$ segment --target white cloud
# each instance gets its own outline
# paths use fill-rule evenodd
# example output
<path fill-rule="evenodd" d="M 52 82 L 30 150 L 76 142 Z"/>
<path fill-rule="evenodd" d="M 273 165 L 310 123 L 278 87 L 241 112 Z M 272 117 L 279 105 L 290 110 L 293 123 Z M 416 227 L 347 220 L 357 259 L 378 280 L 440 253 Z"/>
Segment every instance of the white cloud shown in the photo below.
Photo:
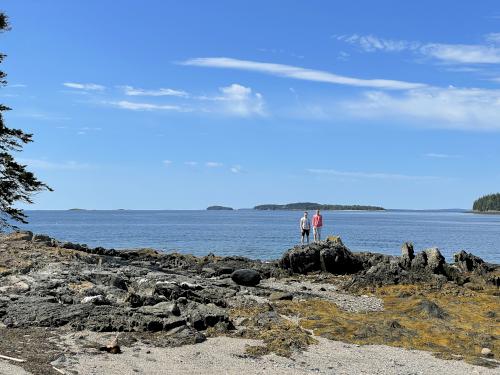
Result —
<path fill-rule="evenodd" d="M 251 88 L 237 84 L 233 84 L 226 87 L 222 87 L 219 89 L 223 95 L 212 98 L 217 101 L 221 101 L 223 106 L 222 111 L 227 114 L 245 117 L 253 115 L 265 115 L 263 96 L 259 93 L 253 93 Z"/>
<path fill-rule="evenodd" d="M 90 168 L 90 165 L 86 163 L 80 163 L 75 161 L 55 162 L 48 161 L 43 159 L 39 159 L 19 158 L 20 163 L 28 165 L 28 167 L 36 169 L 51 170 L 79 170 L 86 169 Z"/>
<path fill-rule="evenodd" d="M 215 168 L 222 167 L 223 165 L 223 164 L 219 162 L 215 162 L 209 161 L 211 162 L 207 162 L 206 161 L 205 166 L 211 168 Z"/>
<path fill-rule="evenodd" d="M 157 110 L 166 111 L 188 111 L 187 109 L 176 105 L 165 105 L 149 103 L 144 103 L 132 102 L 123 100 L 121 101 L 107 102 L 103 102 L 103 104 L 108 104 L 123 109 L 138 111 L 153 111 Z"/>
<path fill-rule="evenodd" d="M 28 86 L 25 84 L 9 84 L 8 87 L 13 88 L 25 88 Z"/>
<path fill-rule="evenodd" d="M 206 67 L 232 69 L 252 71 L 289 78 L 303 80 L 336 84 L 363 87 L 386 89 L 408 89 L 424 87 L 424 84 L 382 79 L 363 79 L 343 76 L 324 71 L 310 69 L 294 66 L 280 64 L 259 62 L 222 57 L 217 57 L 213 58 L 194 58 L 181 63 L 185 65 Z"/>
<path fill-rule="evenodd" d="M 139 88 L 135 88 L 131 86 L 122 86 L 124 91 L 125 95 L 130 96 L 167 96 L 184 97 L 188 97 L 188 93 L 184 91 L 180 90 L 176 90 L 168 88 L 162 88 L 155 90 L 148 90 Z"/>
<path fill-rule="evenodd" d="M 428 153 L 424 155 L 424 156 L 432 158 L 439 158 L 443 159 L 450 158 L 457 158 L 461 157 L 458 155 L 454 155 L 439 153 Z"/>
<path fill-rule="evenodd" d="M 333 169 L 307 169 L 307 171 L 314 174 L 327 175 L 331 175 L 341 177 L 364 178 L 373 179 L 396 180 L 433 180 L 440 179 L 440 177 L 430 176 L 420 176 L 400 174 L 384 173 L 362 172 L 352 172 L 340 171 Z"/>
<path fill-rule="evenodd" d="M 242 167 L 239 165 L 235 165 L 230 168 L 230 170 L 231 172 L 237 174 L 242 172 Z"/>
<path fill-rule="evenodd" d="M 352 100 L 341 103 L 341 108 L 349 115 L 353 117 L 362 117 L 370 120 L 383 118 L 389 121 L 397 120 L 401 122 L 416 122 L 422 126 L 480 130 L 500 130 L 500 90 L 495 90 L 468 88 L 441 88 L 434 87 L 418 90 L 410 90 L 397 95 L 390 95 L 385 92 L 377 91 L 365 92 L 359 100 Z"/>
<path fill-rule="evenodd" d="M 170 160 L 163 160 L 162 163 L 166 166 L 170 166 L 173 162 Z"/>
<path fill-rule="evenodd" d="M 188 161 L 184 162 L 185 165 L 192 166 L 197 166 L 198 164 L 198 162 L 194 161 Z"/>
<path fill-rule="evenodd" d="M 64 86 L 69 88 L 82 90 L 89 91 L 101 91 L 105 90 L 105 86 L 93 83 L 82 83 L 66 82 L 62 84 L 64 85 Z"/>
<path fill-rule="evenodd" d="M 420 49 L 421 53 L 429 57 L 432 57 L 445 62 L 454 63 L 467 63 L 490 64 L 496 64 L 500 63 L 500 48 L 491 46 L 456 44 L 444 44 L 432 43 L 425 45 Z"/>
<path fill-rule="evenodd" d="M 423 43 L 414 41 L 383 39 L 372 35 L 362 35 L 354 34 L 348 35 L 336 36 L 336 39 L 351 44 L 356 45 L 366 52 L 372 52 L 379 51 L 392 52 L 411 51 L 425 57 L 432 58 L 448 63 L 496 64 L 500 63 L 500 48 L 492 45 L 472 44 Z M 500 40 L 500 33 L 490 33 L 485 36 L 486 41 L 497 44 Z"/>

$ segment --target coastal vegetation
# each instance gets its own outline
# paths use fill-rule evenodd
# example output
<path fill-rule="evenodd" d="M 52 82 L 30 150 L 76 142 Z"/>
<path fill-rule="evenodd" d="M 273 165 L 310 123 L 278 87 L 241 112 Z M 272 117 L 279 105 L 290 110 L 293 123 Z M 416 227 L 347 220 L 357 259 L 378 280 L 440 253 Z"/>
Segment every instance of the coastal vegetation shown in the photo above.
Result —
<path fill-rule="evenodd" d="M 267 204 L 259 205 L 254 207 L 255 210 L 314 210 L 318 209 L 325 210 L 352 210 L 375 211 L 381 211 L 386 209 L 377 206 L 363 205 L 350 205 L 328 204 L 323 204 L 308 202 L 298 202 L 300 203 L 278 204 Z"/>
<path fill-rule="evenodd" d="M 391 285 L 360 290 L 358 294 L 376 296 L 382 300 L 385 309 L 368 313 L 347 311 L 341 308 L 334 302 L 318 298 L 305 300 L 275 301 L 271 307 L 263 305 L 250 309 L 232 309 L 231 316 L 235 319 L 246 319 L 247 333 L 245 337 L 264 340 L 264 346 L 249 346 L 246 351 L 252 355 L 262 355 L 272 353 L 288 357 L 294 350 L 306 348 L 316 343 L 314 336 L 361 345 L 386 345 L 414 350 L 423 350 L 432 352 L 437 358 L 463 360 L 469 363 L 493 368 L 497 364 L 483 358 L 481 354 L 481 348 L 488 347 L 496 358 L 500 353 L 500 347 L 496 339 L 500 334 L 498 323 L 498 298 L 495 287 L 473 290 L 450 284 L 440 288 L 432 284 L 419 284 L 413 285 Z M 270 313 L 270 311 L 286 317 L 294 317 L 299 320 L 297 326 L 287 320 L 278 321 L 257 328 L 255 321 Z M 337 284 L 342 283 L 342 277 L 336 276 L 322 282 Z M 295 278 L 295 282 L 300 283 L 305 278 Z"/>
<path fill-rule="evenodd" d="M 496 212 L 500 213 L 500 193 L 494 194 L 486 195 L 476 200 L 473 204 L 473 211 L 480 212 Z"/>
<path fill-rule="evenodd" d="M 21 151 L 25 144 L 32 142 L 32 134 L 25 133 L 21 130 L 7 127 L 4 122 L 4 112 L 11 110 L 7 105 L 0 104 L 0 229 L 5 228 L 13 227 L 12 221 L 27 223 L 26 216 L 21 209 L 15 207 L 18 202 L 27 203 L 32 203 L 32 195 L 40 191 L 47 190 L 51 191 L 50 187 L 36 178 L 34 174 L 26 169 L 26 166 L 16 161 L 12 153 Z M 0 33 L 9 29 L 8 18 L 5 13 L 0 12 Z M 6 77 L 6 73 L 0 70 L 0 86 L 4 86 L 7 84 Z M 0 64 L 6 56 L 0 52 Z"/>
<path fill-rule="evenodd" d="M 224 206 L 216 205 L 212 206 L 207 207 L 207 210 L 233 210 L 233 208 Z"/>

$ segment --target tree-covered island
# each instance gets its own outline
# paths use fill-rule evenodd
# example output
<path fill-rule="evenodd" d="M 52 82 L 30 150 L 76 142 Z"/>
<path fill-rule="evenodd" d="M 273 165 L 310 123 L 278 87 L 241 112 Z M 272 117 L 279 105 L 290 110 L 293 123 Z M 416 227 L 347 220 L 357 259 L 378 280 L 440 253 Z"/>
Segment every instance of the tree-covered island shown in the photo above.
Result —
<path fill-rule="evenodd" d="M 377 206 L 363 205 L 349 205 L 327 204 L 323 204 L 307 202 L 298 202 L 300 203 L 278 204 L 269 204 L 259 205 L 254 207 L 255 210 L 314 210 L 318 209 L 325 210 L 346 210 L 381 211 L 386 209 Z"/>
<path fill-rule="evenodd" d="M 498 213 L 500 213 L 500 193 L 486 195 L 476 200 L 473 204 L 473 211 L 475 212 Z"/>

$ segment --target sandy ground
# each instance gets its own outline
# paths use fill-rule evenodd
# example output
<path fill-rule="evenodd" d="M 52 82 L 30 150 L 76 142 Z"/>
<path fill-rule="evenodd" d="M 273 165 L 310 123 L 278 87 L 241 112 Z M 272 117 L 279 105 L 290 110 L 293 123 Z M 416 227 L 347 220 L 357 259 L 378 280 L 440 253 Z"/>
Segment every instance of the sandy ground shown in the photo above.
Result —
<path fill-rule="evenodd" d="M 31 374 L 27 372 L 21 367 L 17 366 L 10 363 L 6 360 L 0 359 L 0 375 L 27 375 Z"/>
<path fill-rule="evenodd" d="M 272 355 L 256 358 L 245 355 L 245 345 L 258 345 L 259 341 L 224 337 L 210 338 L 205 343 L 174 348 L 158 348 L 141 345 L 123 349 L 123 354 L 69 354 L 57 363 L 57 367 L 67 374 L 92 375 L 114 375 L 143 374 L 151 375 L 178 374 L 239 374 L 399 374 L 454 374 L 500 374 L 499 370 L 470 365 L 462 361 L 452 361 L 435 358 L 428 352 L 414 351 L 384 346 L 360 346 L 319 338 L 319 344 L 311 346 L 308 351 L 296 355 L 290 359 Z M 0 359 L 0 375 L 24 375 L 29 373 L 6 361 Z"/>

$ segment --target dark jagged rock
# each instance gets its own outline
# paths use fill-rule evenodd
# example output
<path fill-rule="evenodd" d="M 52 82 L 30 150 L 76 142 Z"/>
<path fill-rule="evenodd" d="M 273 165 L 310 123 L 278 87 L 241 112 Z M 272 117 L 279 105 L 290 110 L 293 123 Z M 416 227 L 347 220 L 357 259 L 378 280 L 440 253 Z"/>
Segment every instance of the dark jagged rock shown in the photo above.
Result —
<path fill-rule="evenodd" d="M 287 251 L 282 257 L 280 261 L 280 266 L 285 269 L 292 271 L 294 273 L 305 274 L 311 272 L 317 271 L 321 269 L 320 258 L 320 248 L 314 244 L 310 246 L 304 246 L 296 247 Z"/>
<path fill-rule="evenodd" d="M 402 245 L 401 252 L 401 264 L 403 268 L 408 269 L 411 267 L 411 263 L 415 256 L 414 255 L 414 251 L 413 244 L 408 242 L 406 242 Z"/>
<path fill-rule="evenodd" d="M 459 252 L 454 254 L 454 259 L 455 263 L 460 270 L 464 272 L 471 272 L 475 271 L 480 270 L 484 267 L 485 263 L 481 258 L 474 255 L 470 254 L 463 250 Z"/>
<path fill-rule="evenodd" d="M 328 247 L 325 247 L 320 250 L 320 258 L 321 270 L 324 271 L 335 274 L 349 274 L 357 272 L 361 269 L 361 262 L 343 245 L 341 241 L 335 242 L 327 241 Z"/>
<path fill-rule="evenodd" d="M 252 269 L 241 269 L 234 271 L 231 275 L 231 279 L 237 284 L 245 286 L 255 286 L 259 284 L 261 279 L 260 273 Z"/>
<path fill-rule="evenodd" d="M 427 254 L 424 252 L 419 252 L 421 253 L 417 253 L 411 263 L 411 270 L 414 272 L 421 272 L 425 270 L 427 266 Z"/>
<path fill-rule="evenodd" d="M 338 237 L 333 240 L 329 240 L 309 245 L 295 247 L 285 252 L 280 261 L 280 267 L 287 269 L 294 273 L 304 274 L 317 271 L 324 271 L 336 274 L 347 274 L 356 272 L 362 269 L 362 261 L 355 257 L 349 249 L 345 247 Z"/>
<path fill-rule="evenodd" d="M 440 274 L 442 274 L 443 270 L 443 266 L 445 262 L 445 259 L 437 248 L 431 248 L 424 251 L 426 255 L 427 261 L 427 267 L 431 273 Z"/>

